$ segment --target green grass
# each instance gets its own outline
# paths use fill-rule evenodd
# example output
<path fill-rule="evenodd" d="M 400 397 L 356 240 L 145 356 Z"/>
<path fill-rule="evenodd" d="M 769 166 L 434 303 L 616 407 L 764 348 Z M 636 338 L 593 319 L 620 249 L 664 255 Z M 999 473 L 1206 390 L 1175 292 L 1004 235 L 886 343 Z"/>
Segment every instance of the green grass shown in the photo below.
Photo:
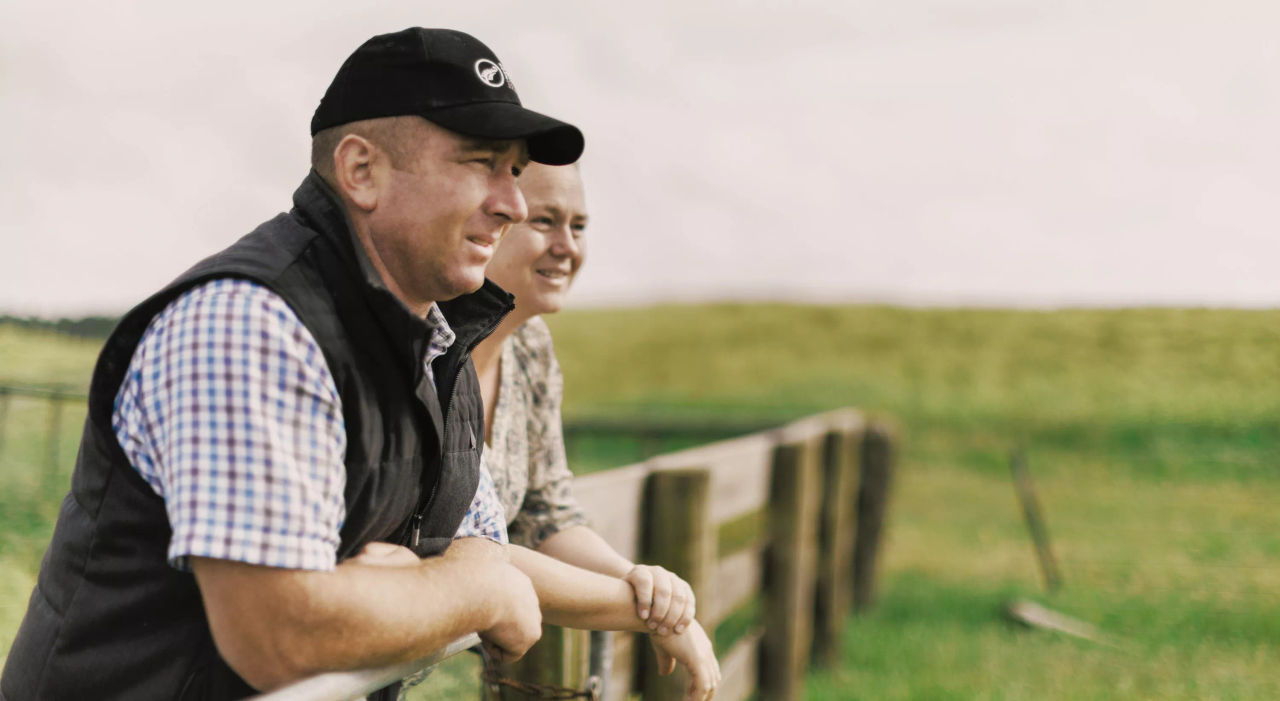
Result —
<path fill-rule="evenodd" d="M 941 699 L 1280 699 L 1280 598 L 1280 311 L 1186 310 L 1055 311 L 952 310 L 772 305 L 711 305 L 565 313 L 550 319 L 567 382 L 566 416 L 774 422 L 852 404 L 894 419 L 904 436 L 885 545 L 880 606 L 847 627 L 843 665 L 810 676 L 810 698 Z M 27 409 L 28 439 L 11 439 L 0 454 L 0 650 L 6 647 L 23 609 L 61 488 L 45 489 L 40 410 Z M 0 374 L 27 382 L 85 384 L 95 344 L 0 329 Z M 1041 596 L 1035 560 L 1008 477 L 1008 453 L 1025 446 L 1066 584 L 1053 596 Z M 1000 608 L 1012 596 L 1029 596 L 1099 626 L 1122 642 L 1117 650 L 1007 623 Z M 678 443 L 595 437 L 570 445 L 576 469 L 623 464 Z M 79 419 L 67 415 L 68 434 Z"/>
<path fill-rule="evenodd" d="M 47 547 L 60 501 L 66 490 L 84 416 L 83 406 L 75 401 L 62 404 L 56 448 L 49 443 L 50 407 L 44 400 L 0 396 L 0 475 L 0 654 L 5 656 L 23 616 L 43 551 Z M 0 384 L 55 384 L 79 391 L 86 387 L 100 343 L 47 332 L 21 330 L 9 325 L 0 325 Z"/>
<path fill-rule="evenodd" d="M 600 413 L 784 418 L 846 405 L 893 417 L 905 438 L 888 526 L 880 608 L 850 624 L 842 666 L 812 675 L 807 694 L 814 699 L 943 699 L 1280 698 L 1280 606 L 1280 361 L 1280 312 L 1215 310 L 1021 311 L 727 305 L 570 313 L 550 320 L 566 375 L 568 416 Z M 1064 588 L 1051 597 L 1041 596 L 1036 562 L 1009 479 L 1008 454 L 1018 445 L 1026 448 L 1065 580 Z M 1099 626 L 1124 642 L 1120 651 L 1010 624 L 1000 612 L 1005 601 L 1026 595 Z"/>
<path fill-rule="evenodd" d="M 1253 620 L 1245 613 L 1203 603 L 1188 603 L 1175 593 L 1119 600 L 1112 594 L 1079 589 L 1060 598 L 1059 607 L 1118 611 L 1108 620 L 1112 627 L 1130 626 L 1130 634 L 1117 649 L 1019 627 L 1002 621 L 1002 607 L 1009 597 L 1025 593 L 1018 585 L 993 586 L 898 571 L 890 580 L 878 609 L 846 630 L 844 664 L 837 670 L 811 674 L 807 689 L 811 699 L 1145 699 L 1276 698 L 1280 684 L 1273 673 L 1280 656 L 1274 645 L 1275 615 Z M 1197 645 L 1183 642 L 1194 635 Z"/>
<path fill-rule="evenodd" d="M 88 386 L 94 362 L 101 347 L 101 341 L 81 339 L 51 332 L 27 330 L 11 325 L 0 324 L 0 381 L 10 384 L 53 384 L 84 391 Z"/>
<path fill-rule="evenodd" d="M 1280 515 L 1275 508 L 1280 485 L 1217 481 L 1207 484 L 1172 483 L 1093 472 L 1052 474 L 1038 482 L 1066 585 L 1052 597 L 1039 595 L 1038 569 L 1007 479 L 957 467 L 907 464 L 897 486 L 879 607 L 866 617 L 853 619 L 845 635 L 846 657 L 841 669 L 813 675 L 809 688 L 811 699 L 875 698 L 1094 699 L 1127 698 L 1278 698 L 1280 679 L 1268 671 L 1280 663 L 1280 609 L 1273 604 L 1280 579 Z M 1118 650 L 1045 632 L 1026 630 L 1005 621 L 1000 610 L 1014 596 L 1036 597 L 1054 608 L 1093 623 L 1121 642 Z"/>
<path fill-rule="evenodd" d="M 1038 312 L 987 310 L 920 310 L 883 307 L 801 307 L 781 305 L 721 305 L 566 313 L 549 319 L 567 376 L 570 413 L 644 409 L 653 413 L 710 408 L 718 413 L 779 416 L 854 403 L 889 410 L 900 416 L 960 425 L 1013 420 L 1030 430 L 1047 423 L 1170 420 L 1233 426 L 1242 418 L 1275 423 L 1280 402 L 1280 374 L 1272 351 L 1280 342 L 1280 312 L 1209 310 L 1147 310 Z"/>

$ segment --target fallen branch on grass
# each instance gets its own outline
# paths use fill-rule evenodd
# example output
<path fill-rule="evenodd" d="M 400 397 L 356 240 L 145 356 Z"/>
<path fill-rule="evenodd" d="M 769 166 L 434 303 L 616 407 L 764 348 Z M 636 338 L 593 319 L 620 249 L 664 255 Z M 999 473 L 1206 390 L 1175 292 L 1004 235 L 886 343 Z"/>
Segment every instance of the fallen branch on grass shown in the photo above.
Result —
<path fill-rule="evenodd" d="M 1009 602 L 1006 608 L 1007 615 L 1013 620 L 1033 628 L 1056 631 L 1092 642 L 1116 648 L 1120 647 L 1118 642 L 1102 632 L 1091 624 L 1051 610 L 1029 600 L 1021 599 Z"/>

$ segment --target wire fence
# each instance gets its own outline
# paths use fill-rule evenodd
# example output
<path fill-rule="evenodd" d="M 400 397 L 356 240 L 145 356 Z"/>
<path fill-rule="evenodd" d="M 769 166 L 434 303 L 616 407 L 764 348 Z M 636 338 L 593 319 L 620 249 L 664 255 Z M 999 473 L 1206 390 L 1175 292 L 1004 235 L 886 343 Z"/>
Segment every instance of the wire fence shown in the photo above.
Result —
<path fill-rule="evenodd" d="M 43 468 L 44 484 L 50 487 L 57 486 L 58 477 L 71 471 L 65 460 L 68 456 L 65 444 L 72 437 L 65 429 L 69 416 L 83 416 L 87 395 L 81 390 L 64 387 L 2 383 L 0 387 L 0 465 L 16 460 L 38 463 Z"/>

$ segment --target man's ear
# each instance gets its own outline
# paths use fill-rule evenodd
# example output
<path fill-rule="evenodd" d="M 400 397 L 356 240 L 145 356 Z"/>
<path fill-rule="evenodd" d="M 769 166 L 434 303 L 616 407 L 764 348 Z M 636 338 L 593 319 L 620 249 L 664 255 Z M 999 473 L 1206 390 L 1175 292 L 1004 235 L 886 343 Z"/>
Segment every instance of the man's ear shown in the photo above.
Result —
<path fill-rule="evenodd" d="M 334 152 L 334 185 L 346 199 L 362 210 L 371 211 L 376 207 L 381 190 L 387 174 L 381 172 L 386 164 L 385 155 L 369 140 L 357 134 L 348 134 L 336 146 Z"/>

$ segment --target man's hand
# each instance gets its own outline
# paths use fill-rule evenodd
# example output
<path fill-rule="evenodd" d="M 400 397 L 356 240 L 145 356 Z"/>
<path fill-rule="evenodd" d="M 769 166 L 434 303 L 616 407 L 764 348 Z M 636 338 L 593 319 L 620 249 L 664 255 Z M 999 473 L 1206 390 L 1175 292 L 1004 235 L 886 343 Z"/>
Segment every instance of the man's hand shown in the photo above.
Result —
<path fill-rule="evenodd" d="M 685 667 L 691 676 L 686 692 L 686 701 L 708 701 L 713 697 L 721 679 L 720 669 L 710 641 L 697 620 L 690 622 L 683 633 L 663 636 L 649 636 L 657 656 L 659 673 L 664 676 L 673 672 L 677 663 Z"/>
<path fill-rule="evenodd" d="M 501 662 L 510 662 L 520 658 L 540 638 L 542 617 L 539 602 L 531 581 L 523 572 L 506 562 L 490 561 L 478 561 L 474 564 L 488 566 L 493 571 L 485 576 L 487 583 L 491 584 L 494 594 L 491 599 L 496 622 L 493 626 L 478 632 L 484 647 L 490 656 Z M 466 553 L 464 557 L 475 557 L 475 553 Z M 450 547 L 450 551 L 461 541 L 456 541 Z"/>
<path fill-rule="evenodd" d="M 622 578 L 632 586 L 635 593 L 638 617 L 647 622 L 648 627 L 659 635 L 666 635 L 672 632 L 681 634 L 694 619 L 696 602 L 691 587 L 677 575 L 659 566 L 636 565 Z"/>
<path fill-rule="evenodd" d="M 367 543 L 358 554 L 348 559 L 347 562 L 370 566 L 409 567 L 418 565 L 420 560 L 415 553 L 406 547 L 385 542 L 375 542 Z"/>
<path fill-rule="evenodd" d="M 495 624 L 479 632 L 483 647 L 495 659 L 502 662 L 510 662 L 520 658 L 540 638 L 542 617 L 539 602 L 531 581 L 523 572 L 510 564 L 510 555 L 507 546 L 483 537 L 467 537 L 453 540 L 441 556 L 445 560 L 455 561 L 480 569 L 479 578 L 488 589 L 489 608 Z"/>

